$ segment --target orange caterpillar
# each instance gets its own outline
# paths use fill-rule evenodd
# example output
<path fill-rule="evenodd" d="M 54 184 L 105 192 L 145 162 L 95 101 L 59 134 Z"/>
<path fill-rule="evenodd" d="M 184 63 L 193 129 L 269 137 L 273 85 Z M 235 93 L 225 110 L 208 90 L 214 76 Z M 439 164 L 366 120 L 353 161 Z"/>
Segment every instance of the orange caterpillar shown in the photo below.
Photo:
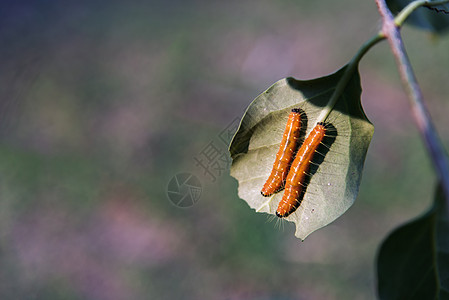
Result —
<path fill-rule="evenodd" d="M 282 189 L 290 167 L 295 152 L 299 144 L 300 133 L 301 129 L 301 120 L 302 110 L 298 109 L 293 109 L 289 116 L 284 134 L 273 166 L 272 172 L 262 188 L 261 193 L 263 196 L 267 197 Z"/>
<path fill-rule="evenodd" d="M 319 122 L 310 133 L 299 150 L 291 166 L 290 171 L 286 179 L 285 190 L 283 197 L 278 206 L 276 213 L 278 217 L 282 218 L 286 217 L 295 211 L 298 207 L 303 197 L 305 185 L 306 185 L 305 181 L 308 175 L 311 162 L 316 151 L 326 134 L 326 127 L 323 122 Z"/>

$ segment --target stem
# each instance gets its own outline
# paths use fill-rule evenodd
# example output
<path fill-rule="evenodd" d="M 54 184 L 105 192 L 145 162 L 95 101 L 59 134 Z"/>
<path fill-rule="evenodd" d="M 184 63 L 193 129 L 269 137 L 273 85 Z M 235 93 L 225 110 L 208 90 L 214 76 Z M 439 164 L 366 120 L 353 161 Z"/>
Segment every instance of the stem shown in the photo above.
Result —
<path fill-rule="evenodd" d="M 449 165 L 444 148 L 438 136 L 428 111 L 424 103 L 423 96 L 405 49 L 399 30 L 398 24 L 402 24 L 405 19 L 400 18 L 395 21 L 384 0 L 375 0 L 383 20 L 383 24 L 382 31 L 389 43 L 398 66 L 402 81 L 408 93 L 414 118 L 418 128 L 425 142 L 426 146 L 443 187 L 445 193 L 446 201 L 449 201 Z M 406 7 L 407 11 L 399 15 L 406 16 L 411 13 L 409 7 L 420 7 L 412 4 Z M 434 5 L 438 2 L 426 2 L 421 5 Z M 417 1 L 418 5 L 424 1 Z M 443 3 L 448 1 L 439 1 Z"/>
<path fill-rule="evenodd" d="M 325 122 L 330 113 L 346 87 L 358 65 L 359 62 L 369 49 L 379 42 L 385 38 L 380 32 L 375 36 L 373 37 L 364 44 L 361 47 L 356 54 L 347 65 L 343 75 L 336 87 L 327 105 L 323 109 L 318 117 L 316 121 L 319 122 Z"/>
<path fill-rule="evenodd" d="M 419 7 L 424 6 L 428 6 L 428 7 L 440 5 L 444 4 L 449 3 L 449 0 L 439 1 L 433 1 L 422 0 L 418 1 L 415 1 L 410 3 L 396 16 L 395 21 L 394 19 L 396 25 L 400 27 L 405 21 L 412 12 Z"/>
<path fill-rule="evenodd" d="M 383 29 L 378 34 L 369 40 L 363 45 L 352 59 L 348 64 L 344 74 L 340 81 L 338 83 L 334 92 L 329 100 L 328 104 L 323 109 L 315 121 L 319 122 L 325 122 L 331 112 L 337 101 L 339 99 L 343 92 L 353 73 L 357 67 L 359 62 L 366 52 L 373 46 L 387 37 Z M 435 6 L 447 3 L 449 3 L 449 0 L 436 1 L 420 0 L 412 2 L 403 9 L 397 16 L 394 20 L 395 27 L 401 27 L 407 18 L 413 11 L 419 7 L 424 6 Z M 405 48 L 404 51 L 405 54 Z"/>

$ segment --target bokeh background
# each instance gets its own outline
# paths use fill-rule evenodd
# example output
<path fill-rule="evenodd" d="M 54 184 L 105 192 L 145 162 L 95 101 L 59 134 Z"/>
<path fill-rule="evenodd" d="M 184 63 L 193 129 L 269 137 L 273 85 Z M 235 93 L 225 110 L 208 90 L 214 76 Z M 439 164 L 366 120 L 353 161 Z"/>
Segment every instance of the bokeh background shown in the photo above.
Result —
<path fill-rule="evenodd" d="M 424 211 L 430 205 L 436 179 L 416 129 L 387 44 L 377 45 L 363 60 L 360 67 L 363 91 L 362 100 L 366 113 L 375 126 L 375 134 L 366 160 L 365 171 L 358 200 L 348 212 L 330 225 L 314 233 L 303 242 L 295 238 L 293 225 L 287 224 L 280 230 L 263 214 L 256 214 L 237 195 L 237 182 L 229 176 L 226 163 L 227 146 L 222 137 L 253 99 L 278 79 L 289 76 L 308 80 L 331 73 L 347 63 L 363 42 L 379 30 L 379 18 L 374 1 L 303 1 L 299 0 L 221 1 L 188 0 L 182 1 L 57 1 L 5 0 L 0 3 L 0 299 L 375 299 L 375 257 L 379 244 L 393 228 Z M 412 28 L 405 28 L 402 33 L 435 122 L 445 143 L 449 144 L 448 107 L 448 37 L 438 38 Z M 202 191 L 199 201 L 189 208 L 177 208 L 167 198 L 167 187 L 171 178 L 181 172 L 193 173 L 201 181 Z M 213 170 L 214 178 L 197 163 L 212 145 L 225 167 Z"/>

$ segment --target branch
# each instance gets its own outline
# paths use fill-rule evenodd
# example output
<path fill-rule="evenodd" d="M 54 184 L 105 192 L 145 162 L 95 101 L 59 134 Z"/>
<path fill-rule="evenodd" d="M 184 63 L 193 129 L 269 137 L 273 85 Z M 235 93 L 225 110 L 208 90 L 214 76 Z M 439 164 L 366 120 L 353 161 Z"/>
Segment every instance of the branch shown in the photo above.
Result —
<path fill-rule="evenodd" d="M 430 115 L 424 103 L 422 92 L 419 86 L 408 57 L 399 31 L 399 26 L 406 19 L 401 17 L 400 22 L 395 21 L 394 17 L 386 5 L 385 0 L 375 0 L 383 21 L 382 34 L 387 38 L 397 63 L 401 78 L 408 93 L 414 118 L 418 128 L 425 142 L 425 144 L 444 189 L 446 201 L 449 202 L 449 165 L 445 151 L 443 146 L 432 123 Z M 434 3 L 427 1 L 415 1 L 403 10 L 409 13 L 401 15 L 407 17 L 412 11 L 406 9 L 413 5 L 417 7 Z M 416 2 L 421 5 L 416 6 Z"/>

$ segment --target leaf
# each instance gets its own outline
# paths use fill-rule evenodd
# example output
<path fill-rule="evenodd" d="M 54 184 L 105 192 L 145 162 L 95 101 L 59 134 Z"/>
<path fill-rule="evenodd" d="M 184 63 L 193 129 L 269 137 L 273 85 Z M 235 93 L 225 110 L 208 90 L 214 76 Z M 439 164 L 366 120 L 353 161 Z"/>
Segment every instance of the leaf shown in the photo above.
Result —
<path fill-rule="evenodd" d="M 434 204 L 430 210 L 420 218 L 401 227 L 392 233 L 384 242 L 380 250 L 378 260 L 378 290 L 382 299 L 445 299 L 449 297 L 449 228 L 448 207 L 440 187 L 435 198 Z"/>
<path fill-rule="evenodd" d="M 395 230 L 383 243 L 379 251 L 377 264 L 378 286 L 379 299 L 449 299 L 449 222 L 448 207 L 440 186 L 437 191 L 433 205 L 429 211 L 419 218 Z"/>
<path fill-rule="evenodd" d="M 313 80 L 304 81 L 288 78 L 278 81 L 253 101 L 247 109 L 241 121 L 240 126 L 232 140 L 229 150 L 232 158 L 231 175 L 239 181 L 239 197 L 245 200 L 256 211 L 274 214 L 284 192 L 279 192 L 270 197 L 261 197 L 260 190 L 270 174 L 279 147 L 289 114 L 292 108 L 300 108 L 307 114 L 306 135 L 310 132 L 316 123 L 316 119 L 328 102 L 337 84 L 341 79 L 346 69 L 346 67 L 331 75 Z M 312 165 L 310 172 L 312 175 L 302 202 L 298 209 L 286 219 L 296 224 L 296 236 L 304 240 L 309 234 L 333 221 L 345 212 L 355 201 L 360 183 L 364 160 L 374 129 L 363 112 L 360 101 L 361 88 L 359 75 L 356 69 L 327 121 L 336 128 L 338 135 L 331 145 L 322 162 L 317 165 Z"/>
<path fill-rule="evenodd" d="M 436 33 L 442 33 L 449 28 L 449 16 L 444 13 L 448 11 L 448 5 L 438 5 L 427 8 L 428 7 L 421 7 L 415 10 L 408 18 L 406 22 L 412 25 L 420 28 L 426 30 Z M 386 2 L 389 8 L 395 15 L 400 12 L 403 8 L 414 0 L 387 0 Z"/>

